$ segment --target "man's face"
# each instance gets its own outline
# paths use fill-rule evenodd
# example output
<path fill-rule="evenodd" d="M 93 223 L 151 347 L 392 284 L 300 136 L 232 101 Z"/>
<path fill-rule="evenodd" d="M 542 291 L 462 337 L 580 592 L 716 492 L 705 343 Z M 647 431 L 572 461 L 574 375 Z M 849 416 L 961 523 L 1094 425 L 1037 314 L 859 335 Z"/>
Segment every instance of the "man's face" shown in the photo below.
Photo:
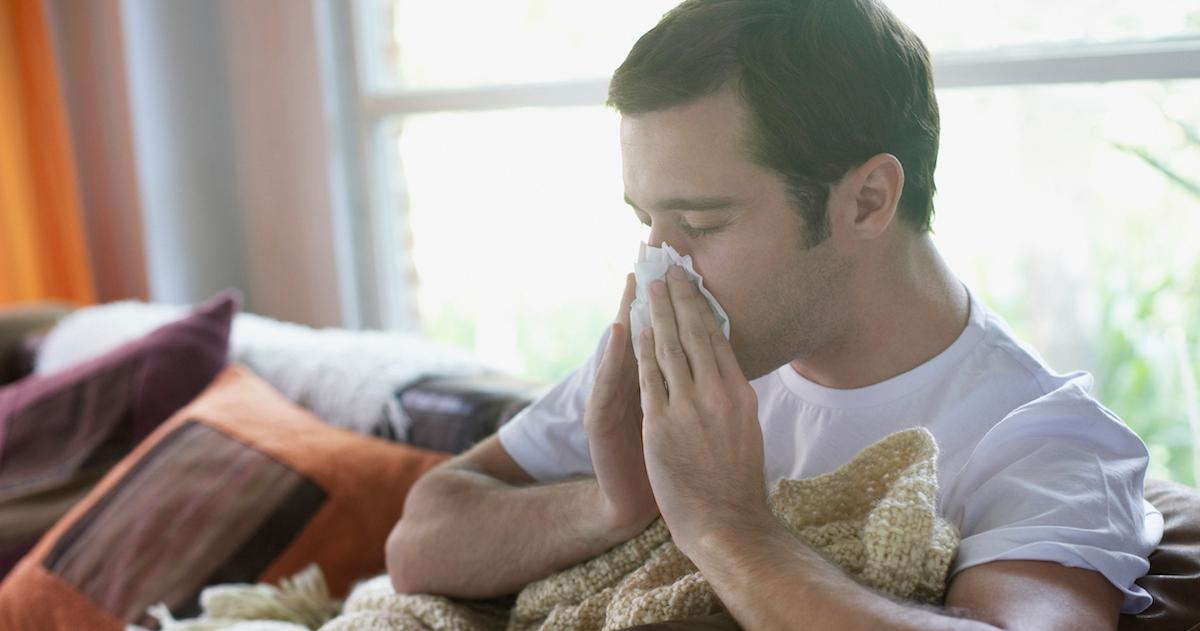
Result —
<path fill-rule="evenodd" d="M 848 262 L 827 241 L 806 251 L 802 246 L 803 227 L 794 212 L 782 176 L 752 162 L 743 150 L 744 109 L 734 92 L 725 89 L 694 102 L 655 112 L 623 117 L 620 132 L 626 198 L 642 221 L 651 225 L 649 245 L 660 246 L 665 240 L 682 255 L 691 255 L 696 270 L 730 317 L 732 344 L 745 377 L 752 380 L 796 359 L 827 352 L 841 330 L 847 295 Z"/>

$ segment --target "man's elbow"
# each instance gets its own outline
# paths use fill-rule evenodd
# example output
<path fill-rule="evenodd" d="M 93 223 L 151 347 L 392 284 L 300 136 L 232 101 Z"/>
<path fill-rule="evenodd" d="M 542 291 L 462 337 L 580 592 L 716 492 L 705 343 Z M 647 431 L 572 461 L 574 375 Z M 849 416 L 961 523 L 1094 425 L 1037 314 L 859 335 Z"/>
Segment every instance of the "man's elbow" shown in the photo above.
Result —
<path fill-rule="evenodd" d="M 401 517 L 391 530 L 385 544 L 385 564 L 393 587 L 397 593 L 427 593 L 430 587 L 426 584 L 428 573 L 420 570 L 422 549 L 429 547 L 427 542 L 419 541 L 421 530 L 418 517 L 421 511 L 419 494 L 429 481 L 430 475 L 420 480 L 411 488 Z"/>
<path fill-rule="evenodd" d="M 385 559 L 387 571 L 393 587 L 396 593 L 427 593 L 429 586 L 421 583 L 421 578 L 428 575 L 424 572 L 416 571 L 416 564 L 415 551 L 420 548 L 411 545 L 412 536 L 409 525 L 402 518 L 392 530 L 387 539 L 385 546 Z"/>
<path fill-rule="evenodd" d="M 454 474 L 455 468 L 444 465 L 419 479 L 410 490 L 401 517 L 391 531 L 385 544 L 385 563 L 391 583 L 397 593 L 440 594 L 450 596 L 473 596 L 473 594 L 459 594 L 461 576 L 455 576 L 447 544 L 462 537 L 454 523 L 461 520 L 461 510 L 454 505 L 473 484 L 471 480 L 464 481 Z"/>

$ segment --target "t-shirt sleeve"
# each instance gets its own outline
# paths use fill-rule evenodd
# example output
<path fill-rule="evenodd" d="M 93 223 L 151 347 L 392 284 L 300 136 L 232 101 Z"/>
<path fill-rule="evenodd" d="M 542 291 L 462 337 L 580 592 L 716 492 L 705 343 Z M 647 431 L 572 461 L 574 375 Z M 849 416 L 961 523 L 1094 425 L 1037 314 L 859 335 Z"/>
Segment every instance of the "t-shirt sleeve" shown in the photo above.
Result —
<path fill-rule="evenodd" d="M 583 418 L 587 400 L 595 380 L 604 348 L 611 333 L 611 326 L 603 335 L 595 351 L 587 361 L 505 424 L 498 431 L 501 444 L 508 453 L 530 476 L 539 481 L 549 481 L 593 472 Z"/>
<path fill-rule="evenodd" d="M 948 480 L 942 499 L 942 513 L 959 527 L 962 541 L 950 575 L 974 566 L 998 560 L 1043 560 L 1099 572 L 1124 594 L 1122 613 L 1139 613 L 1149 606 L 1153 598 L 1134 581 L 1149 569 L 1148 557 L 1162 538 L 1162 515 L 1142 497 L 1148 453 L 1142 441 L 1114 415 L 1088 396 L 1079 383 L 1073 382 L 1015 410 L 984 435 L 960 470 Z"/>

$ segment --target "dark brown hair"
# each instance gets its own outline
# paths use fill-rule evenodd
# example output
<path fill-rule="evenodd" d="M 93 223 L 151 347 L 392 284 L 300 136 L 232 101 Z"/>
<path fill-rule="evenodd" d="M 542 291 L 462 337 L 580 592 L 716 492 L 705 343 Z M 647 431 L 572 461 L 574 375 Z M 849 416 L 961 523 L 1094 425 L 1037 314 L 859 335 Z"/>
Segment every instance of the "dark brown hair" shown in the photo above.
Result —
<path fill-rule="evenodd" d="M 627 116 L 689 103 L 729 85 L 734 86 L 751 115 L 747 148 L 754 161 L 783 175 L 797 212 L 807 228 L 806 241 L 812 247 L 828 237 L 827 205 L 830 188 L 850 170 L 878 153 L 893 153 L 904 167 L 905 181 L 897 214 L 918 232 L 929 231 L 933 212 L 934 177 L 939 141 L 939 118 L 928 52 L 922 42 L 884 6 L 873 0 L 685 0 L 638 40 L 610 80 L 608 104 Z"/>

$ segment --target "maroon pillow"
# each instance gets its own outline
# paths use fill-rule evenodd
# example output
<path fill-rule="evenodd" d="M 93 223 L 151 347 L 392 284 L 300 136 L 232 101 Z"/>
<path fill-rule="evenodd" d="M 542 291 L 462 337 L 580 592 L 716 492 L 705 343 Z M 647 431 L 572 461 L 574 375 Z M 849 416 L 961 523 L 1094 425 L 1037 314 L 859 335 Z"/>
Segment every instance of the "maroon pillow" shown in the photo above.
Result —
<path fill-rule="evenodd" d="M 51 375 L 34 375 L 0 388 L 0 579 L 9 571 L 16 561 L 70 505 L 103 471 L 114 464 L 171 415 L 197 396 L 227 364 L 230 325 L 240 303 L 240 293 L 228 289 L 192 311 L 189 315 L 96 358 Z"/>

